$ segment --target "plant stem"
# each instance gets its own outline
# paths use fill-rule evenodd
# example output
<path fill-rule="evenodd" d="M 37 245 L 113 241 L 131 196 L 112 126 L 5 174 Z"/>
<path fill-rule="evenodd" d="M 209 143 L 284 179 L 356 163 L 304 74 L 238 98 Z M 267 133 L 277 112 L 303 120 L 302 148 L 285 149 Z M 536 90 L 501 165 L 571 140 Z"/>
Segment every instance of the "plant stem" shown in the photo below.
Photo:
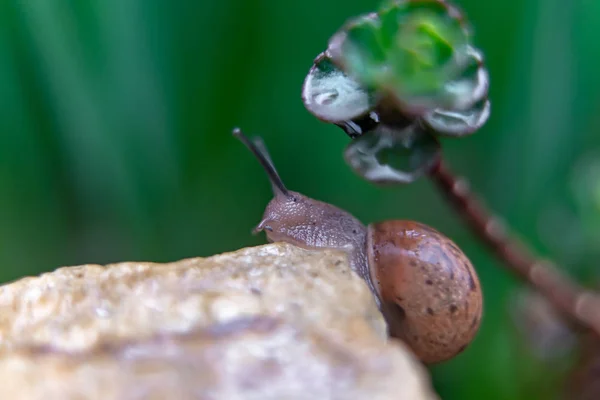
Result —
<path fill-rule="evenodd" d="M 591 329 L 600 335 L 600 295 L 582 287 L 565 275 L 550 261 L 541 259 L 534 255 L 521 241 L 506 230 L 501 220 L 489 212 L 476 196 L 470 191 L 468 183 L 464 178 L 455 176 L 446 166 L 441 159 L 429 172 L 430 178 L 443 193 L 475 235 L 487 245 L 505 265 L 511 271 L 541 293 L 559 310 L 575 323 L 585 328 Z"/>

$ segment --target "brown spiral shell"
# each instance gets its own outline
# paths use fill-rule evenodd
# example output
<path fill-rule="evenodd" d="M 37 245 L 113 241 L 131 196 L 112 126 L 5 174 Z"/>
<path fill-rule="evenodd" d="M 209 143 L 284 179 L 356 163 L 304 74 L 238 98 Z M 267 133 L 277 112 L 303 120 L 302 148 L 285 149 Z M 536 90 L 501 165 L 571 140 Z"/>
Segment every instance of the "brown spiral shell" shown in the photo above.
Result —
<path fill-rule="evenodd" d="M 450 239 L 427 225 L 411 221 L 393 220 L 369 225 L 367 239 L 367 252 L 372 280 L 381 301 L 381 308 L 388 323 L 390 336 L 403 340 L 424 363 L 435 363 L 447 360 L 464 350 L 478 331 L 482 315 L 482 294 L 479 279 L 469 259 Z"/>

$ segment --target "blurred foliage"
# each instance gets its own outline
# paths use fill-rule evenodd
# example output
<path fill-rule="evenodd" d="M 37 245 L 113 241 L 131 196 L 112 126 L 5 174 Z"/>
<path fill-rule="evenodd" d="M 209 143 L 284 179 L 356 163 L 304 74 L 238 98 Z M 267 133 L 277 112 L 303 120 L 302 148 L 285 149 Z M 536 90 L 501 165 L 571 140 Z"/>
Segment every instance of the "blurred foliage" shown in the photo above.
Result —
<path fill-rule="evenodd" d="M 169 2 L 156 0 L 56 0 L 34 1 L 2 0 L 0 8 L 0 280 L 6 281 L 65 265 L 133 260 L 166 261 L 227 251 L 264 242 L 264 238 L 249 235 L 271 196 L 269 184 L 255 160 L 230 134 L 234 125 L 263 136 L 288 187 L 345 208 L 366 222 L 392 218 L 414 219 L 430 224 L 453 238 L 472 259 L 480 274 L 485 293 L 486 313 L 480 334 L 471 348 L 451 362 L 433 368 L 435 385 L 444 399 L 548 399 L 556 392 L 562 366 L 544 364 L 528 351 L 511 321 L 508 307 L 518 285 L 468 232 L 426 180 L 402 187 L 381 190 L 357 178 L 346 165 L 341 154 L 348 140 L 340 129 L 318 121 L 305 110 L 300 99 L 301 85 L 314 57 L 326 48 L 328 38 L 349 18 L 379 6 L 372 0 L 343 0 L 290 2 L 269 0 L 214 0 Z M 591 239 L 599 237 L 600 227 L 590 222 L 600 220 L 599 175 L 584 173 L 587 183 L 573 183 L 587 168 L 584 160 L 597 165 L 600 143 L 600 48 L 597 44 L 600 9 L 599 1 L 519 0 L 490 1 L 462 0 L 460 4 L 475 28 L 475 44 L 484 51 L 491 78 L 492 117 L 484 128 L 469 139 L 443 141 L 447 157 L 457 171 L 467 175 L 489 204 L 541 252 L 564 263 L 573 275 L 591 280 L 596 274 Z"/>

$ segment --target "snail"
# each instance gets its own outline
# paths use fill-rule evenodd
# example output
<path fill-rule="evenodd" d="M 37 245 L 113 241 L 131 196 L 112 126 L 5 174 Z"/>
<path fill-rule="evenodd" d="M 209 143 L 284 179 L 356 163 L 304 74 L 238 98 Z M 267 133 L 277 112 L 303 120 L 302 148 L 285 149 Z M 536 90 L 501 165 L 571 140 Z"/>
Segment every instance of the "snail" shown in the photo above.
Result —
<path fill-rule="evenodd" d="M 478 277 L 469 259 L 449 238 L 427 225 L 407 220 L 393 220 L 370 224 L 366 227 L 357 219 L 347 212 L 333 205 L 310 198 L 285 187 L 261 139 L 250 140 L 237 128 L 232 132 L 256 157 L 266 171 L 274 191 L 274 197 L 266 207 L 262 220 L 254 230 L 255 234 L 264 230 L 269 242 L 285 242 L 307 249 L 337 249 L 347 252 L 351 267 L 368 285 L 387 323 L 389 336 L 400 339 L 405 342 L 422 362 L 429 364 L 445 361 L 462 352 L 473 339 L 478 330 L 482 314 L 482 294 Z"/>

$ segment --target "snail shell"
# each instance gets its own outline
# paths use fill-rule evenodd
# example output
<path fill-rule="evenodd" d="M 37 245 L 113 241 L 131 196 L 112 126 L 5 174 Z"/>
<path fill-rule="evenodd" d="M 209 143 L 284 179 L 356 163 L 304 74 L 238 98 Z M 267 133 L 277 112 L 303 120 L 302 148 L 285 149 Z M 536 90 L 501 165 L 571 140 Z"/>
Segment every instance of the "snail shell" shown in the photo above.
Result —
<path fill-rule="evenodd" d="M 437 363 L 451 358 L 465 349 L 478 331 L 482 315 L 482 295 L 479 279 L 469 259 L 451 240 L 429 226 L 411 221 L 393 220 L 369 225 L 367 239 L 367 253 L 372 281 L 382 302 L 381 308 L 388 323 L 390 336 L 399 338 L 405 342 L 424 363 Z"/>

